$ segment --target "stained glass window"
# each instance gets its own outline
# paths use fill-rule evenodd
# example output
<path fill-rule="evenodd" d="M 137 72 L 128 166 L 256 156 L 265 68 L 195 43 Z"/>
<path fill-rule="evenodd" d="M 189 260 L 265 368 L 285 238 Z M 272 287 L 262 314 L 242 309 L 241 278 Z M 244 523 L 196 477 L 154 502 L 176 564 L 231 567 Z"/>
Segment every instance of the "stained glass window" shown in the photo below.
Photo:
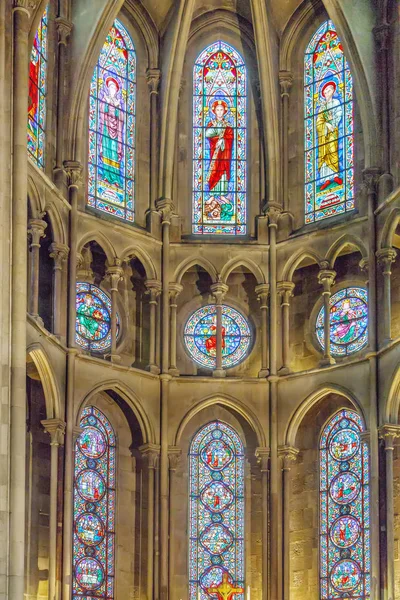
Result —
<path fill-rule="evenodd" d="M 353 85 L 351 73 L 333 22 L 329 20 L 322 24 L 312 38 L 306 50 L 304 69 L 305 125 L 305 222 L 310 223 L 354 209 L 354 161 Z"/>
<path fill-rule="evenodd" d="M 73 560 L 73 600 L 93 600 L 97 598 L 113 600 L 114 596 L 115 510 L 115 462 L 116 442 L 113 428 L 102 412 L 91 405 L 83 410 L 80 425 L 83 430 L 78 439 L 75 446 L 74 495 Z"/>
<path fill-rule="evenodd" d="M 136 53 L 131 38 L 121 23 L 117 19 L 111 28 L 101 51 L 98 62 L 95 68 L 90 87 L 89 110 L 88 199 L 88 205 L 98 210 L 128 221 L 134 221 L 135 126 L 136 98 Z"/>
<path fill-rule="evenodd" d="M 369 450 L 366 442 L 362 440 L 363 424 L 358 414 L 351 410 L 343 409 L 334 416 L 323 429 L 320 442 L 320 600 L 329 600 L 343 598 L 347 600 L 367 600 L 370 596 L 370 555 L 369 518 Z"/>
<path fill-rule="evenodd" d="M 197 310 L 189 317 L 184 330 L 184 339 L 187 350 L 194 361 L 201 366 L 211 369 L 216 369 L 216 350 L 217 340 L 216 305 L 207 305 Z M 251 334 L 248 322 L 239 312 L 231 307 L 222 305 L 222 368 L 230 368 L 241 362 L 248 354 L 251 343 Z"/>
<path fill-rule="evenodd" d="M 330 298 L 330 331 L 331 351 L 332 355 L 339 356 L 346 356 L 354 353 L 360 350 L 366 346 L 368 342 L 368 294 L 366 289 L 359 287 L 349 287 L 341 290 L 334 294 Z M 316 332 L 318 340 L 323 349 L 325 345 L 324 340 L 324 307 L 322 307 L 318 315 L 316 323 Z"/>
<path fill-rule="evenodd" d="M 198 431 L 192 441 L 189 454 L 190 480 L 190 499 L 189 522 L 190 539 L 189 558 L 189 600 L 205 600 L 226 597 L 239 600 L 244 600 L 244 448 L 238 435 L 229 425 L 217 420 L 208 424 Z M 230 593 L 226 595 L 218 594 L 218 587 L 222 583 L 229 587 Z"/>
<path fill-rule="evenodd" d="M 102 353 L 111 347 L 111 301 L 108 295 L 95 285 L 84 282 L 78 282 L 76 289 L 76 343 L 85 350 Z M 117 312 L 117 338 L 120 330 L 120 320 Z"/>
<path fill-rule="evenodd" d="M 39 168 L 44 169 L 45 148 L 46 106 L 47 82 L 47 65 L 48 43 L 48 7 L 47 5 L 41 18 L 33 43 L 29 66 L 29 84 L 28 107 L 27 141 L 28 153 L 30 157 Z"/>
<path fill-rule="evenodd" d="M 192 230 L 194 234 L 233 234 L 242 235 L 246 233 L 246 69 L 243 59 L 234 48 L 222 41 L 217 41 L 205 49 L 195 61 L 193 76 L 193 223 Z"/>

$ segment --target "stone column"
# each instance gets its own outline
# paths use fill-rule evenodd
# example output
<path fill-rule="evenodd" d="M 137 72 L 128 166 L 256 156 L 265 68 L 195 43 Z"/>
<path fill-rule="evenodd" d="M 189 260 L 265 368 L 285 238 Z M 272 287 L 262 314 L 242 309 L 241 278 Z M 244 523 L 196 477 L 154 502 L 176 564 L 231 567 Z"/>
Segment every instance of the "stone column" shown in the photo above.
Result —
<path fill-rule="evenodd" d="M 153 600 L 154 594 L 154 564 L 155 560 L 154 543 L 155 532 L 154 528 L 155 522 L 155 515 L 154 511 L 155 505 L 154 489 L 155 479 L 155 470 L 159 452 L 159 446 L 149 443 L 140 447 L 140 451 L 141 453 L 147 461 L 148 479 L 148 501 L 147 524 L 147 600 Z"/>
<path fill-rule="evenodd" d="M 29 224 L 28 233 L 30 236 L 31 241 L 30 246 L 30 278 L 29 313 L 36 318 L 39 316 L 38 311 L 39 289 L 39 261 L 40 239 L 45 236 L 45 231 L 47 224 L 43 219 L 30 219 Z"/>
<path fill-rule="evenodd" d="M 56 596 L 56 590 L 57 542 L 57 514 L 58 508 L 57 504 L 58 488 L 58 447 L 63 444 L 65 428 L 65 422 L 60 419 L 55 418 L 40 421 L 46 431 L 51 437 L 50 446 L 51 444 L 51 458 L 50 497 L 49 539 L 49 589 L 48 600 L 55 600 Z"/>
<path fill-rule="evenodd" d="M 261 316 L 261 369 L 258 374 L 259 379 L 269 376 L 268 361 L 268 308 L 269 284 L 260 284 L 256 286 L 255 291 L 260 304 Z"/>
<path fill-rule="evenodd" d="M 290 471 L 291 463 L 296 460 L 299 450 L 289 446 L 281 446 L 278 451 L 282 459 L 283 496 L 283 582 L 283 600 L 289 600 L 290 594 L 290 496 L 291 492 L 290 485 Z"/>
<path fill-rule="evenodd" d="M 169 593 L 171 598 L 176 597 L 176 590 L 173 589 L 172 584 L 175 578 L 174 565 L 175 567 L 174 558 L 177 552 L 174 525 L 174 521 L 179 513 L 179 504 L 176 499 L 178 491 L 177 488 L 177 478 L 176 473 L 180 460 L 182 451 L 180 447 L 174 446 L 170 446 L 168 450 L 169 462 L 169 471 L 170 487 L 169 492 L 170 496 L 169 507 L 169 554 L 170 558 L 169 563 L 169 574 L 170 588 Z"/>
<path fill-rule="evenodd" d="M 55 160 L 56 164 L 54 170 L 54 179 L 58 188 L 62 189 L 65 184 L 65 172 L 63 168 L 64 136 L 65 120 L 64 107 L 65 69 L 67 54 L 67 43 L 73 26 L 71 22 L 59 15 L 55 20 L 58 37 L 58 59 L 57 64 L 58 68 L 57 87 L 57 121 L 56 144 L 56 155 Z"/>
<path fill-rule="evenodd" d="M 282 143 L 282 155 L 281 159 L 282 163 L 282 186 L 283 208 L 284 212 L 289 211 L 288 184 L 289 163 L 288 144 L 289 120 L 289 95 L 293 80 L 292 74 L 288 71 L 279 71 L 279 81 L 281 89 L 282 115 L 282 129 L 281 133 Z"/>
<path fill-rule="evenodd" d="M 383 292 L 383 305 L 382 309 L 383 317 L 383 342 L 388 343 L 391 339 L 391 264 L 395 261 L 397 253 L 394 248 L 385 248 L 376 252 L 378 263 L 382 268 L 382 272 L 384 281 Z"/>
<path fill-rule="evenodd" d="M 157 185 L 158 175 L 159 140 L 158 137 L 158 93 L 161 74 L 160 69 L 148 69 L 146 73 L 146 77 L 149 89 L 150 97 L 150 201 L 152 208 L 154 202 L 158 195 Z"/>
<path fill-rule="evenodd" d="M 268 480 L 269 457 L 270 453 L 268 448 L 260 447 L 256 449 L 255 455 L 261 471 L 262 503 L 262 567 L 262 600 L 267 600 L 269 597 L 268 591 L 269 587 L 268 575 L 269 571 L 269 530 L 268 526 L 269 520 Z"/>
<path fill-rule="evenodd" d="M 63 291 L 62 280 L 62 274 L 63 264 L 68 257 L 69 249 L 67 245 L 53 242 L 50 247 L 50 257 L 54 260 L 53 273 L 53 334 L 60 337 L 61 333 L 61 313 L 62 315 L 61 304 Z"/>
<path fill-rule="evenodd" d="M 117 354 L 117 310 L 118 288 L 119 281 L 123 279 L 123 271 L 119 259 L 115 259 L 115 264 L 107 269 L 106 275 L 109 279 L 110 283 L 111 307 L 111 362 L 119 362 L 120 357 Z"/>
<path fill-rule="evenodd" d="M 179 372 L 176 365 L 177 334 L 177 298 L 183 289 L 183 286 L 180 284 L 172 282 L 169 286 L 170 294 L 170 364 L 169 373 L 174 376 L 178 376 Z"/>
<path fill-rule="evenodd" d="M 282 366 L 278 373 L 281 375 L 285 375 L 290 373 L 290 361 L 289 357 L 290 351 L 290 299 L 293 295 L 293 291 L 295 287 L 295 283 L 288 281 L 280 281 L 277 286 L 277 290 L 281 297 L 282 319 Z"/>
<path fill-rule="evenodd" d="M 10 424 L 9 455 L 10 459 L 9 472 L 9 488 L 8 505 L 10 509 L 9 524 L 5 523 L 4 527 L 7 532 L 2 544 L 9 542 L 9 563 L 3 566 L 3 572 L 7 572 L 9 580 L 8 597 L 16 600 L 24 597 L 24 575 L 26 488 L 25 484 L 26 456 L 25 440 L 26 432 L 26 328 L 27 294 L 27 188 L 28 163 L 27 152 L 28 69 L 29 59 L 28 37 L 31 15 L 36 7 L 36 2 L 32 0 L 15 0 L 6 4 L 11 8 L 13 4 L 12 59 L 12 70 L 9 74 L 12 78 L 12 166 L 11 183 L 12 187 L 11 224 L 11 317 L 10 321 L 11 337 L 10 356 L 11 366 L 10 389 L 10 411 L 8 416 Z"/>
<path fill-rule="evenodd" d="M 389 66 L 388 62 L 390 33 L 390 25 L 387 21 L 388 2 L 382 2 L 382 17 L 382 21 L 373 31 L 378 51 L 377 59 L 378 63 L 377 73 L 378 75 L 378 85 L 380 101 L 381 128 L 382 134 L 383 168 L 384 173 L 381 177 L 381 183 L 383 183 L 382 200 L 393 190 L 393 179 L 390 174 L 391 170 L 391 147 L 390 124 Z"/>
<path fill-rule="evenodd" d="M 324 265 L 318 275 L 318 283 L 323 286 L 323 292 L 322 292 L 324 308 L 324 357 L 320 362 L 321 366 L 333 365 L 337 361 L 331 356 L 330 339 L 330 304 L 331 288 L 334 283 L 336 272 L 327 268 L 328 264 Z"/>
<path fill-rule="evenodd" d="M 215 300 L 216 308 L 216 367 L 213 372 L 213 377 L 225 377 L 226 373 L 222 366 L 222 303 L 225 295 L 228 290 L 228 286 L 221 281 L 212 284 L 210 288 Z"/>
<path fill-rule="evenodd" d="M 394 487 L 393 458 L 394 444 L 395 438 L 400 438 L 400 426 L 388 424 L 382 426 L 379 431 L 380 438 L 384 440 L 385 448 L 386 480 L 386 545 L 387 543 L 386 561 L 387 600 L 395 600 L 395 594 L 394 554 Z"/>
<path fill-rule="evenodd" d="M 150 321 L 149 344 L 149 364 L 147 368 L 151 373 L 159 374 L 160 370 L 156 363 L 156 342 L 157 344 L 156 335 L 157 325 L 156 321 L 157 317 L 157 306 L 158 302 L 157 300 L 160 295 L 162 289 L 161 282 L 157 280 L 147 280 L 145 284 L 150 298 L 149 302 L 150 306 Z"/>

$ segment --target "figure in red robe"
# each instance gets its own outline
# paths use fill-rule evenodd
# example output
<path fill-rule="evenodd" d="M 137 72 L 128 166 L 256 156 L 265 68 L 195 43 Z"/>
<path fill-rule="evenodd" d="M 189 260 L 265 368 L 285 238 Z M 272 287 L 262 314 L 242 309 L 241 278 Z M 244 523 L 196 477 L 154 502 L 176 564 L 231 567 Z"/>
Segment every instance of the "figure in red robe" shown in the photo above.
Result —
<path fill-rule="evenodd" d="M 29 65 L 29 85 L 28 108 L 28 122 L 31 126 L 31 128 L 34 128 L 34 123 L 38 106 L 39 94 L 38 84 L 39 72 L 39 54 L 37 50 L 37 40 L 35 37 L 32 53 L 31 59 Z"/>
<path fill-rule="evenodd" d="M 213 335 L 206 339 L 205 344 L 207 352 L 211 354 L 215 354 L 216 352 L 217 340 L 217 335 Z M 222 350 L 225 349 L 225 329 L 226 328 L 222 327 Z M 216 331 L 216 325 L 211 325 L 210 330 L 212 331 Z"/>

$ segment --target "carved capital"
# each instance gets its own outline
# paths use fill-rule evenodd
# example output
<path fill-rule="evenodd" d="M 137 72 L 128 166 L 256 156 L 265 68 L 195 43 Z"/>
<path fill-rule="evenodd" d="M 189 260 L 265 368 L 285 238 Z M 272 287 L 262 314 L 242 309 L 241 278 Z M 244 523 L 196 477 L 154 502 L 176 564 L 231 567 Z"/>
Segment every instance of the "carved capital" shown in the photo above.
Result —
<path fill-rule="evenodd" d="M 279 72 L 279 81 L 281 89 L 281 95 L 282 99 L 285 96 L 289 97 L 290 88 L 292 87 L 293 81 L 293 77 L 291 73 L 291 72 L 284 70 Z"/>
<path fill-rule="evenodd" d="M 172 215 L 174 211 L 174 206 L 172 200 L 168 198 L 161 198 L 156 201 L 156 208 L 158 212 L 159 212 L 161 216 L 162 224 L 170 224 L 170 220 Z"/>
<path fill-rule="evenodd" d="M 391 275 L 391 264 L 395 261 L 397 254 L 396 250 L 393 248 L 384 248 L 377 251 L 376 255 L 379 266 L 380 264 L 383 268 L 383 275 Z"/>
<path fill-rule="evenodd" d="M 147 461 L 147 465 L 149 469 L 155 469 L 157 465 L 157 461 L 159 456 L 160 449 L 159 445 L 149 443 L 142 445 L 139 449 L 142 455 Z"/>
<path fill-rule="evenodd" d="M 257 458 L 257 463 L 259 464 L 261 472 L 267 472 L 268 470 L 269 464 L 269 460 L 270 452 L 269 448 L 262 447 L 258 447 L 255 452 L 256 460 Z"/>
<path fill-rule="evenodd" d="M 318 274 L 318 283 L 322 285 L 324 290 L 323 294 L 327 293 L 331 294 L 330 293 L 331 288 L 334 283 L 336 275 L 336 272 L 332 270 L 326 269 L 322 269 Z"/>
<path fill-rule="evenodd" d="M 360 433 L 360 437 L 363 443 L 366 443 L 368 447 L 370 446 L 370 442 L 371 436 L 370 431 L 367 430 Z"/>
<path fill-rule="evenodd" d="M 24 12 L 30 19 L 33 14 L 34 13 L 39 2 L 39 0 L 14 0 L 13 5 L 14 11 L 19 11 Z"/>
<path fill-rule="evenodd" d="M 69 252 L 69 248 L 67 245 L 58 243 L 54 241 L 50 246 L 50 252 L 49 256 L 54 259 L 54 268 L 61 270 L 63 262 L 67 259 Z"/>
<path fill-rule="evenodd" d="M 293 292 L 295 287 L 294 283 L 290 281 L 279 281 L 277 284 L 277 290 L 278 294 L 282 297 L 282 305 L 289 305 L 289 299 L 293 296 Z"/>
<path fill-rule="evenodd" d="M 269 284 L 260 284 L 255 287 L 255 291 L 257 295 L 257 298 L 260 303 L 260 308 L 263 309 L 267 309 L 268 305 L 268 303 L 267 305 L 270 288 Z"/>
<path fill-rule="evenodd" d="M 170 471 L 174 471 L 178 468 L 182 452 L 181 448 L 176 446 L 169 446 L 168 450 L 169 466 Z"/>
<path fill-rule="evenodd" d="M 363 174 L 363 184 L 365 188 L 368 195 L 374 195 L 376 194 L 379 182 L 379 178 L 381 173 L 380 169 L 376 167 L 369 167 L 363 171 L 362 176 Z"/>
<path fill-rule="evenodd" d="M 173 282 L 172 281 L 169 285 L 169 289 L 170 305 L 172 306 L 176 306 L 176 301 L 179 295 L 183 290 L 183 286 L 180 284 Z"/>
<path fill-rule="evenodd" d="M 58 446 L 63 444 L 65 429 L 66 425 L 64 421 L 60 419 L 54 418 L 52 419 L 42 420 L 41 423 L 47 433 L 51 436 L 51 440 L 50 444 Z"/>
<path fill-rule="evenodd" d="M 35 247 L 40 248 L 40 239 L 45 236 L 45 230 L 48 224 L 44 220 L 40 219 L 31 219 L 28 224 L 29 225 L 28 232 L 29 236 L 30 234 L 31 242 L 30 247 L 31 249 Z"/>
<path fill-rule="evenodd" d="M 146 78 L 150 93 L 150 95 L 154 94 L 158 94 L 160 81 L 161 79 L 161 71 L 158 69 L 147 69 L 146 74 Z"/>
<path fill-rule="evenodd" d="M 110 283 L 110 290 L 113 291 L 118 291 L 118 284 L 123 278 L 123 271 L 122 267 L 116 264 L 117 265 L 109 266 L 106 272 L 106 277 L 109 279 Z"/>
<path fill-rule="evenodd" d="M 216 304 L 221 304 L 225 295 L 229 289 L 229 287 L 224 283 L 222 281 L 218 281 L 218 282 L 211 284 L 210 289 L 214 297 Z"/>
<path fill-rule="evenodd" d="M 66 46 L 73 27 L 72 23 L 66 19 L 62 17 L 57 17 L 55 20 L 58 37 L 58 43 Z"/>
<path fill-rule="evenodd" d="M 64 168 L 67 175 L 68 188 L 74 188 L 78 189 L 82 182 L 82 166 L 80 162 L 74 161 L 64 161 Z"/>
<path fill-rule="evenodd" d="M 379 428 L 379 438 L 384 440 L 385 446 L 385 451 L 394 451 L 394 441 L 396 438 L 400 438 L 400 425 L 386 424 Z"/>
<path fill-rule="evenodd" d="M 162 290 L 162 285 L 160 281 L 156 280 L 147 280 L 145 283 L 146 289 L 146 293 L 149 294 L 150 298 L 150 303 L 156 304 L 157 303 L 157 299 L 160 295 Z"/>
<path fill-rule="evenodd" d="M 373 29 L 374 37 L 378 47 L 379 51 L 384 51 L 388 50 L 388 45 L 390 33 L 390 25 L 387 23 L 383 23 Z"/>
<path fill-rule="evenodd" d="M 369 260 L 364 258 L 360 260 L 359 265 L 362 272 L 365 273 L 365 274 L 368 280 L 369 272 Z"/>
<path fill-rule="evenodd" d="M 278 455 L 282 460 L 282 470 L 289 470 L 292 463 L 296 460 L 299 453 L 298 449 L 287 445 L 283 445 L 278 448 Z"/>
<path fill-rule="evenodd" d="M 278 226 L 278 222 L 282 212 L 282 207 L 279 205 L 271 203 L 270 203 L 266 206 L 265 211 L 265 213 L 268 218 L 268 226 L 271 227 L 276 227 Z"/>

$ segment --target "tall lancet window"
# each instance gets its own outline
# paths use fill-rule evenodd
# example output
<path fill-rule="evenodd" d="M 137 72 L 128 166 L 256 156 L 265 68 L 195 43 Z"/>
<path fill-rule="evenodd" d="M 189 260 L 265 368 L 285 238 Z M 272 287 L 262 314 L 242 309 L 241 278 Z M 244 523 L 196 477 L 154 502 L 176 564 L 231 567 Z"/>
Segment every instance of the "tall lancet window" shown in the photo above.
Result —
<path fill-rule="evenodd" d="M 362 437 L 364 429 L 362 421 L 358 414 L 351 410 L 343 409 L 331 418 L 322 431 L 320 443 L 320 600 L 332 600 L 342 598 L 349 600 L 366 600 L 370 598 L 369 476 L 369 452 L 367 444 Z"/>
<path fill-rule="evenodd" d="M 30 157 L 39 168 L 44 169 L 45 153 L 46 106 L 47 84 L 48 31 L 48 7 L 47 5 L 41 19 L 32 45 L 29 67 L 29 84 L 28 107 L 27 141 L 28 153 Z"/>
<path fill-rule="evenodd" d="M 222 41 L 217 41 L 205 49 L 195 61 L 193 76 L 193 197 L 192 230 L 193 234 L 219 234 L 242 235 L 246 233 L 246 175 L 246 124 L 246 67 L 242 57 L 234 48 Z"/>
<path fill-rule="evenodd" d="M 306 50 L 304 68 L 305 122 L 305 222 L 310 223 L 354 209 L 354 130 L 353 107 L 353 85 L 351 73 L 333 22 L 329 20 L 322 24 L 312 38 Z"/>
<path fill-rule="evenodd" d="M 136 86 L 136 56 L 133 41 L 120 21 L 115 20 L 107 36 L 94 71 L 90 87 L 89 112 L 88 194 L 88 205 L 100 211 L 130 222 L 134 220 L 135 140 Z"/>
<path fill-rule="evenodd" d="M 73 600 L 91 600 L 98 598 L 105 600 L 114 600 L 115 506 L 115 464 L 116 442 L 113 428 L 103 413 L 95 407 L 91 406 L 83 410 L 80 425 L 82 432 L 75 445 L 74 500 L 73 555 Z"/>
<path fill-rule="evenodd" d="M 223 422 L 216 420 L 209 423 L 197 432 L 191 443 L 189 457 L 190 479 L 189 542 L 189 600 L 209 600 L 210 597 L 216 600 L 223 597 L 240 600 L 244 600 L 244 451 L 242 443 L 236 431 Z"/>

